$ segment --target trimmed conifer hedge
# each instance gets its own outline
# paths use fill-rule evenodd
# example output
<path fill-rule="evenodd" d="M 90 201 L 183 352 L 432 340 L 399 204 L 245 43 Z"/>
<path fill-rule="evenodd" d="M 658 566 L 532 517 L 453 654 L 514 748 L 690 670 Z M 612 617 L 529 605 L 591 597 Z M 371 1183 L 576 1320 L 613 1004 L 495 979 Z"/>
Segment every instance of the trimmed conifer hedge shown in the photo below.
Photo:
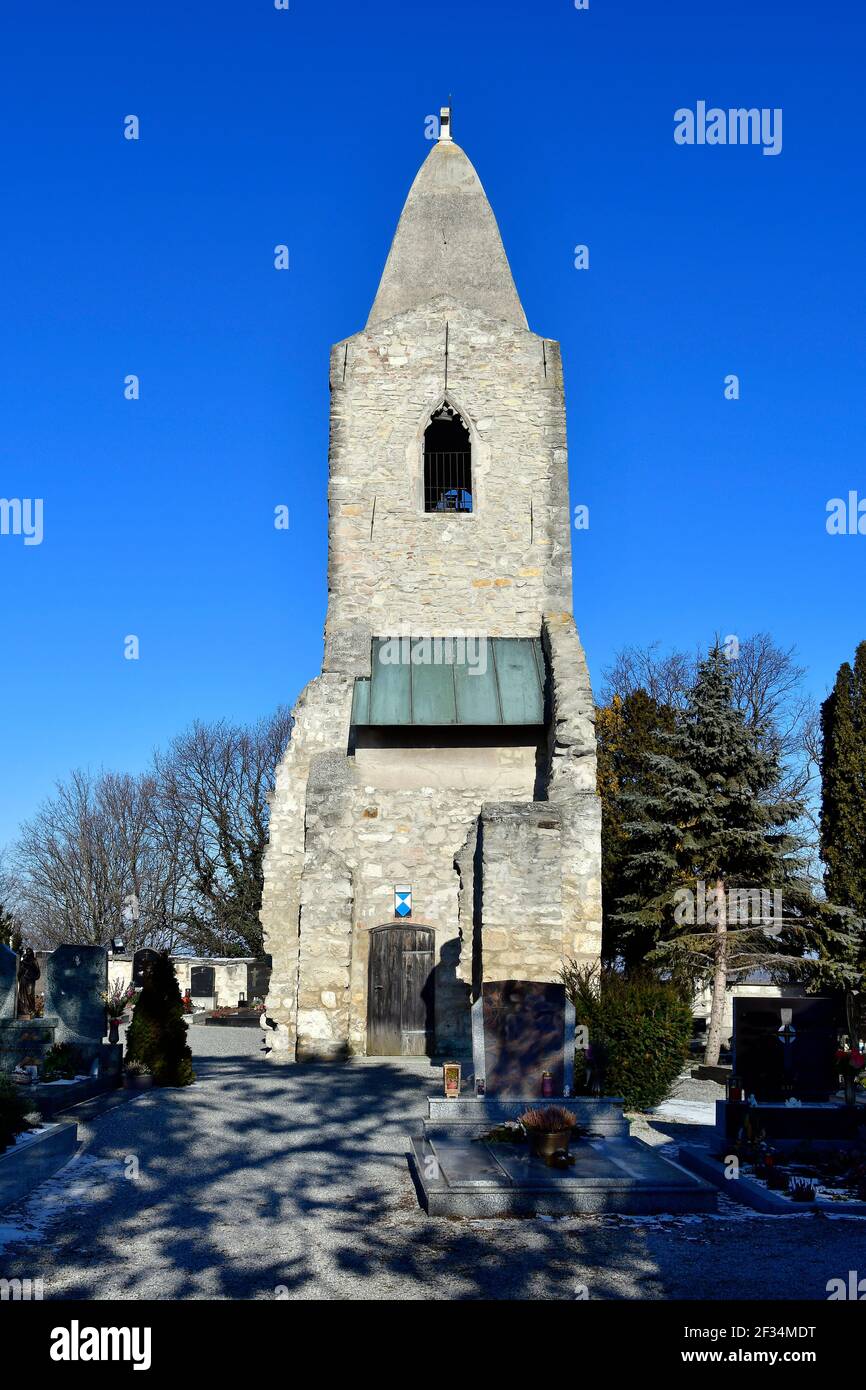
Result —
<path fill-rule="evenodd" d="M 167 951 L 162 953 L 145 972 L 144 983 L 134 1005 L 132 1020 L 127 1031 L 125 1061 L 142 1064 L 152 1074 L 156 1086 L 186 1086 L 195 1080 L 192 1064 L 192 1054 L 187 1042 L 187 1026 L 184 1019 L 182 1001 L 173 964 Z"/>
<path fill-rule="evenodd" d="M 605 1095 L 622 1095 L 628 1109 L 647 1110 L 666 1100 L 689 1055 L 689 1043 L 693 1030 L 691 1002 L 681 988 L 646 971 L 625 975 L 613 970 L 579 966 L 570 961 L 562 973 L 569 999 L 575 1004 L 577 1025 L 584 1024 L 589 1032 L 590 1066 L 599 1073 Z M 575 1070 L 576 1089 L 583 1089 L 586 1058 L 578 1051 Z"/>

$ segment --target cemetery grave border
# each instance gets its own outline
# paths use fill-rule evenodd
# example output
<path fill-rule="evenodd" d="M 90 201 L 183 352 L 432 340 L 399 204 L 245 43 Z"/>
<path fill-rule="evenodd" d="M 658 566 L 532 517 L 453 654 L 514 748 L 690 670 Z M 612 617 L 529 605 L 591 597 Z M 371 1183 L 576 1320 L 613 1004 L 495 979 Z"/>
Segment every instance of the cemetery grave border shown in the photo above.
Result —
<path fill-rule="evenodd" d="M 422 1133 L 411 1139 L 410 1164 L 421 1204 L 432 1215 L 474 1217 L 602 1212 L 643 1213 L 715 1210 L 717 1198 L 713 1186 L 630 1135 L 621 1097 L 573 1096 L 575 1016 L 561 983 L 510 980 L 484 983 L 472 1009 L 473 1089 L 482 1093 L 458 1097 L 430 1096 Z M 497 1143 L 488 1131 L 517 1118 L 528 1108 L 565 1107 L 589 1135 L 572 1141 L 570 1162 L 559 1166 L 530 1152 L 529 1145 Z"/>

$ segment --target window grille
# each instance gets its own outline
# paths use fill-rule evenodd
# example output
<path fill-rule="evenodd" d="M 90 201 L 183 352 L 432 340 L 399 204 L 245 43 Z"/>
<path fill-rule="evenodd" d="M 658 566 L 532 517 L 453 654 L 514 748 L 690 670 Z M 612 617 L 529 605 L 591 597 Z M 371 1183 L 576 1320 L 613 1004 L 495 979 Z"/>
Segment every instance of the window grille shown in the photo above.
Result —
<path fill-rule="evenodd" d="M 459 414 L 446 402 L 432 416 L 424 436 L 424 510 L 431 513 L 448 512 L 458 514 L 472 513 L 473 507 L 470 435 Z"/>

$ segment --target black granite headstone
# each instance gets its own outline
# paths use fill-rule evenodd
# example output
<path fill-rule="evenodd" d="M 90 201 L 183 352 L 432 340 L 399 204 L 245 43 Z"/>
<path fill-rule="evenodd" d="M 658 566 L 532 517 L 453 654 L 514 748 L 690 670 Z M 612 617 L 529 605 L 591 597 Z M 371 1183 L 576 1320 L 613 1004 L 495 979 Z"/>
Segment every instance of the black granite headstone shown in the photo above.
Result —
<path fill-rule="evenodd" d="M 54 1034 L 56 1042 L 100 1043 L 106 1031 L 106 1008 L 101 996 L 107 989 L 107 952 L 104 947 L 85 945 L 62 945 L 48 955 L 45 964 L 45 1017 L 59 1020 Z"/>
<path fill-rule="evenodd" d="M 215 971 L 213 966 L 192 966 L 190 974 L 190 995 L 194 998 L 213 998 L 215 989 Z"/>
<path fill-rule="evenodd" d="M 159 953 L 151 948 L 141 948 L 134 953 L 132 965 L 132 982 L 136 989 L 143 988 L 145 971 L 151 968 L 159 958 Z"/>
<path fill-rule="evenodd" d="M 545 1070 L 551 1073 L 553 1095 L 562 1096 L 566 1077 L 564 1058 L 566 1035 L 566 999 L 564 985 L 530 981 L 502 981 L 482 984 L 482 1015 L 483 1021 L 486 1094 L 492 1098 L 513 1099 L 529 1099 L 542 1096 L 542 1077 Z"/>
<path fill-rule="evenodd" d="M 268 955 L 259 960 L 249 963 L 247 967 L 247 986 L 246 997 L 250 1002 L 257 998 L 263 1001 L 268 994 L 272 965 L 272 957 Z"/>
<path fill-rule="evenodd" d="M 835 1056 L 839 1031 L 843 1026 L 840 1005 L 835 999 L 816 996 L 790 999 L 763 997 L 734 999 L 734 1071 L 741 1079 L 745 1096 L 753 1094 L 758 1101 L 782 1101 L 791 1097 L 804 1101 L 824 1101 L 840 1087 Z"/>
<path fill-rule="evenodd" d="M 18 955 L 4 944 L 0 943 L 0 1019 L 14 1019 L 16 1015 L 17 997 L 17 979 Z"/>

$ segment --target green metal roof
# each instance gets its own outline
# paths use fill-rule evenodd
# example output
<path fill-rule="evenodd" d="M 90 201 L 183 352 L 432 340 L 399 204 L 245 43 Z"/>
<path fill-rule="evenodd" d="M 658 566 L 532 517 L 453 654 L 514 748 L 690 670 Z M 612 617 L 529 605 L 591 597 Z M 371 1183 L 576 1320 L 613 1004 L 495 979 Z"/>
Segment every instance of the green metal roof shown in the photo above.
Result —
<path fill-rule="evenodd" d="M 539 638 L 505 638 L 477 639 L 416 637 L 399 639 L 373 639 L 371 678 L 355 678 L 352 723 L 357 726 L 543 725 L 544 721 L 544 659 Z"/>

